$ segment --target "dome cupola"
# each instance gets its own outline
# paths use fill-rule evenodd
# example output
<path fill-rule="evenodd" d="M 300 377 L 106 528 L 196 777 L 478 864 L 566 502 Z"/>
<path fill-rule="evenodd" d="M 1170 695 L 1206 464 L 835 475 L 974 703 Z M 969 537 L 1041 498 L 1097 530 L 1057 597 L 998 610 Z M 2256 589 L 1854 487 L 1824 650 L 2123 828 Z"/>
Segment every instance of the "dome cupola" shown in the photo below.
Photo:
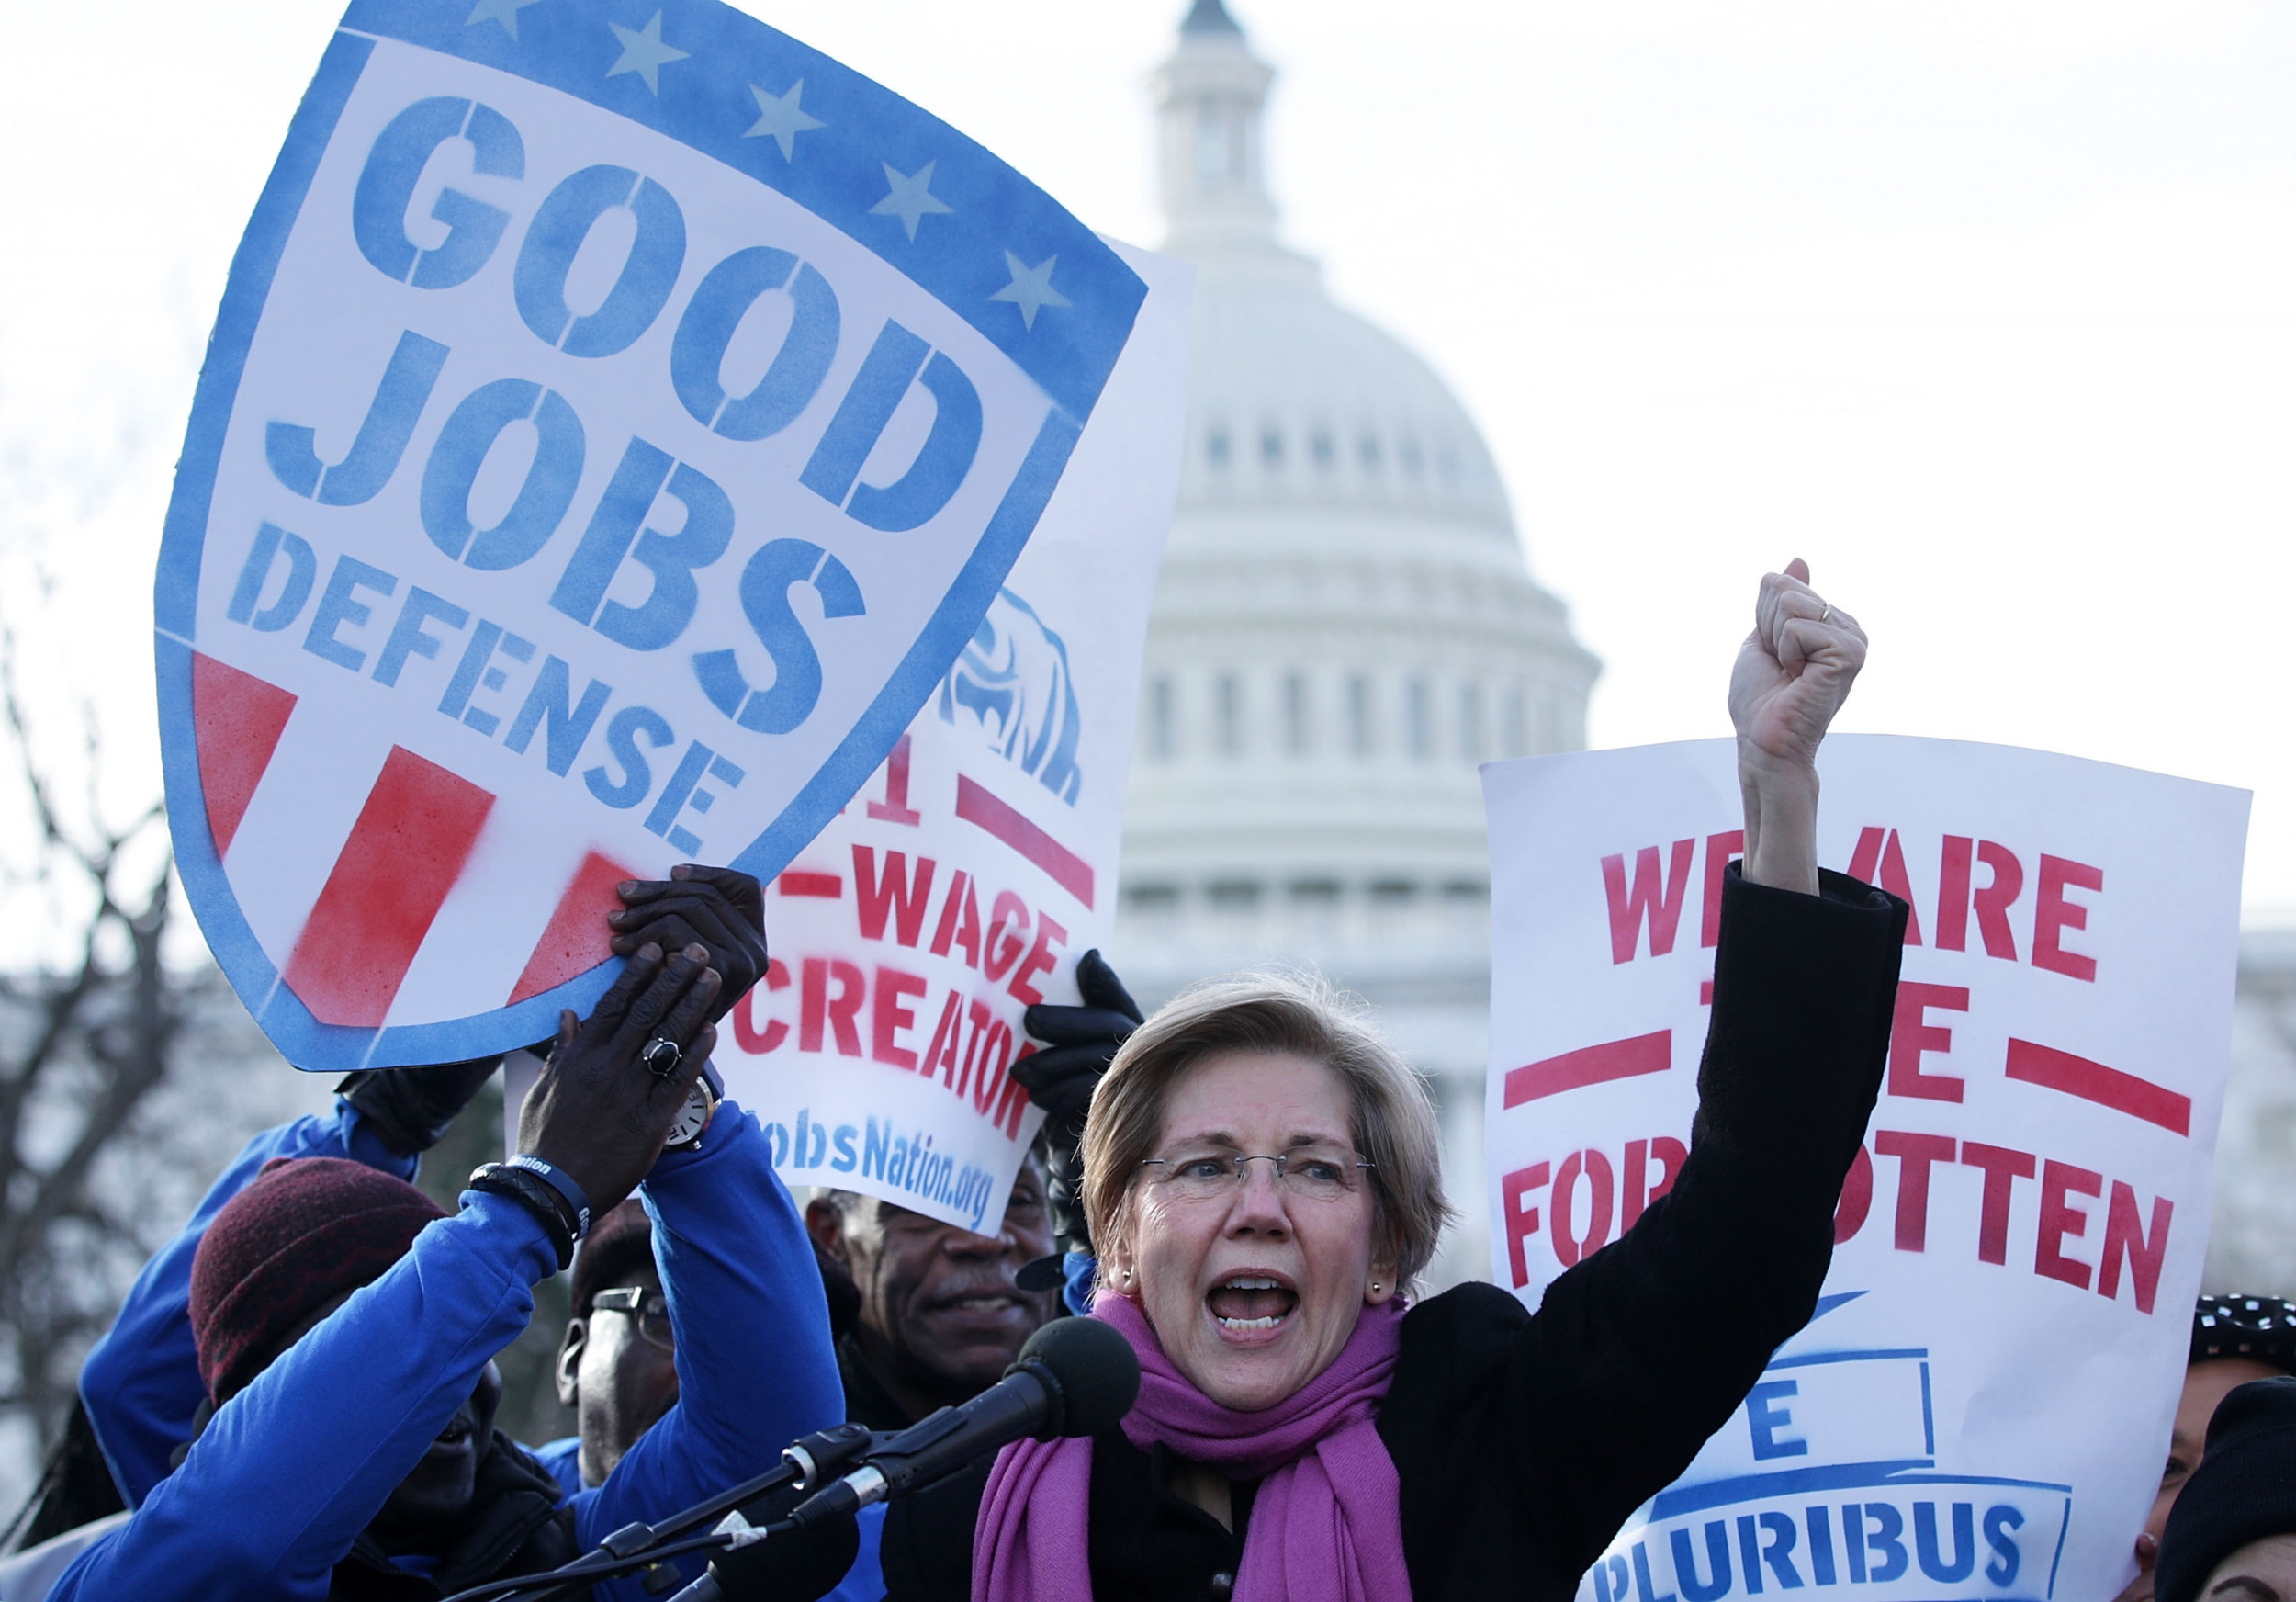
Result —
<path fill-rule="evenodd" d="M 1261 132 L 1266 94 L 1274 79 L 1274 71 L 1252 54 L 1237 24 L 1219 0 L 1199 0 L 1182 24 L 1179 48 L 1151 80 L 1160 110 L 1161 198 L 1168 227 L 1166 249 L 1185 256 L 1209 252 L 1263 253 L 1301 263 L 1276 243 L 1277 210 L 1266 186 Z"/>

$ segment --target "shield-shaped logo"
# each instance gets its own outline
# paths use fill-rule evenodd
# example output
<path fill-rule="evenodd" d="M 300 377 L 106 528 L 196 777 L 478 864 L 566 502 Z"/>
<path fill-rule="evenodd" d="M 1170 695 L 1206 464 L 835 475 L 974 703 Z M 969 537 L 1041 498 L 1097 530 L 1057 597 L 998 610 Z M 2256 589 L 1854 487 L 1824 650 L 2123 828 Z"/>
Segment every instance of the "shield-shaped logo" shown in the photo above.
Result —
<path fill-rule="evenodd" d="M 1075 219 L 976 144 L 880 86 L 714 0 L 355 0 L 310 88 L 236 258 L 193 412 L 156 581 L 160 700 L 171 817 L 186 886 L 224 971 L 282 1052 L 312 1070 L 452 1060 L 542 1038 L 560 1006 L 586 1007 L 608 980 L 604 914 L 617 880 L 709 859 L 770 877 L 847 802 L 977 636 L 1131 333 L 1145 287 Z"/>

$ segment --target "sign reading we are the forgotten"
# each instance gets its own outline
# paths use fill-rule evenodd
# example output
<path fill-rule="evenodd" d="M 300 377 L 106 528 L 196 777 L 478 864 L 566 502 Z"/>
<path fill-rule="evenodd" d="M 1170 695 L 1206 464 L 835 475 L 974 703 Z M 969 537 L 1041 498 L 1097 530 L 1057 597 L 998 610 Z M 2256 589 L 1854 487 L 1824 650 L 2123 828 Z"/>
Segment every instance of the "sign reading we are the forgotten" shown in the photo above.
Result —
<path fill-rule="evenodd" d="M 2246 793 L 2027 750 L 1894 737 L 1834 736 L 1821 750 L 1820 863 L 1895 893 L 1912 906 L 1882 1095 L 1836 1211 L 1834 1262 L 1816 1312 L 1688 1472 L 1632 1521 L 1581 1584 L 1581 1602 L 1694 1602 L 1833 1586 L 1876 1600 L 2110 1596 L 2133 1574 L 2132 1545 L 2157 1487 L 2205 1254 L 2213 1145 L 2228 1061 Z M 1497 763 L 1484 770 L 1493 852 L 1494 999 L 1488 1115 L 1494 1275 L 1534 1304 L 1548 1282 L 1625 1232 L 1677 1176 L 1689 1150 L 1727 865 L 1743 849 L 1734 742 L 1720 740 Z"/>
<path fill-rule="evenodd" d="M 561 1006 L 585 1007 L 611 978 L 602 919 L 616 881 L 701 859 L 775 877 L 880 766 L 989 615 L 1045 510 L 1096 434 L 1168 425 L 1141 411 L 1110 419 L 1099 404 L 1149 297 L 1142 273 L 989 152 L 879 85 L 715 0 L 355 0 L 324 54 L 236 258 L 195 403 L 156 581 L 157 658 L 171 816 L 186 889 L 223 970 L 284 1054 L 309 1069 L 453 1060 L 544 1037 Z M 1170 505 L 1170 466 L 1150 448 L 1098 453 L 1097 494 Z"/>

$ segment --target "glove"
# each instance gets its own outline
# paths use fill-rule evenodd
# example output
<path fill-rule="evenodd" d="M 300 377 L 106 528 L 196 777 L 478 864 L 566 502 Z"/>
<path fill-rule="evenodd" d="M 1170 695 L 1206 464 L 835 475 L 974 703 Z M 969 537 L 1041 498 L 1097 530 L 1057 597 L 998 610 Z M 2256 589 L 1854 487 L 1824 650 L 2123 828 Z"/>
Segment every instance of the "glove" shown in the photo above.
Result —
<path fill-rule="evenodd" d="M 416 1156 L 436 1144 L 502 1061 L 496 1055 L 466 1061 L 424 1066 L 354 1071 L 336 1085 L 335 1091 L 367 1121 L 386 1145 L 402 1156 Z"/>
<path fill-rule="evenodd" d="M 1091 1096 L 1120 1046 L 1144 1020 L 1142 1010 L 1097 949 L 1086 952 L 1076 965 L 1076 978 L 1083 1006 L 1032 1005 L 1025 1010 L 1025 1028 L 1045 1047 L 1017 1061 L 1010 1072 L 1047 1115 L 1043 1136 L 1047 1147 L 1050 1192 L 1055 1232 L 1067 1250 L 1091 1251 L 1082 1199 L 1081 1145 Z"/>

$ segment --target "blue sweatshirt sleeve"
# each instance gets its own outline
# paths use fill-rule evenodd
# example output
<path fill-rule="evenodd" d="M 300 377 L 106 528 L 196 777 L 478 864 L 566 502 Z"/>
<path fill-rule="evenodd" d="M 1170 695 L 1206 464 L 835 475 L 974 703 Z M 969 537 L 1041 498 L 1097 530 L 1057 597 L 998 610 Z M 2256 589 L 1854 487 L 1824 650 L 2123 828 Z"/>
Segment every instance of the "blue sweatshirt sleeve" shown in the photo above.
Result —
<path fill-rule="evenodd" d="M 141 1602 L 202 1602 L 225 1596 L 242 1602 L 317 1602 L 327 1595 L 333 1568 L 478 1384 L 484 1365 L 524 1329 L 533 1311 L 532 1286 L 556 1270 L 555 1254 L 538 1222 L 517 1203 L 489 1194 L 465 1193 L 462 1213 L 427 1225 L 407 1256 L 310 1333 L 217 1412 L 180 1468 L 153 1489 L 128 1524 L 91 1548 L 60 1578 L 51 1602 L 135 1597 Z"/>
<path fill-rule="evenodd" d="M 558 1483 L 565 1497 L 569 1499 L 583 1490 L 580 1463 L 580 1437 L 576 1435 L 552 1440 L 531 1450 L 532 1455 Z"/>
<path fill-rule="evenodd" d="M 676 1340 L 680 1401 L 625 1453 L 603 1484 L 575 1498 L 580 1540 L 586 1548 L 629 1521 L 658 1519 L 773 1467 L 792 1440 L 843 1420 L 844 1401 L 817 1266 L 796 1205 L 772 1168 L 770 1143 L 753 1117 L 730 1101 L 722 1104 L 698 1151 L 664 1153 L 642 1188 Z M 602 1599 L 643 1596 L 633 1581 L 597 1587 Z M 691 1560 L 681 1566 L 691 1579 L 703 1565 Z"/>
<path fill-rule="evenodd" d="M 128 1506 L 135 1508 L 169 1472 L 173 1452 L 192 1437 L 193 1416 L 205 1397 L 187 1309 L 191 1266 L 198 1243 L 214 1217 L 273 1157 L 343 1156 L 411 1181 L 418 1160 L 389 1150 L 350 1104 L 338 1100 L 332 1116 L 309 1115 L 256 1134 L 214 1183 L 181 1233 L 149 1260 L 134 1282 L 110 1330 L 97 1342 L 84 1363 L 79 1381 L 81 1397 L 107 1464 Z"/>

